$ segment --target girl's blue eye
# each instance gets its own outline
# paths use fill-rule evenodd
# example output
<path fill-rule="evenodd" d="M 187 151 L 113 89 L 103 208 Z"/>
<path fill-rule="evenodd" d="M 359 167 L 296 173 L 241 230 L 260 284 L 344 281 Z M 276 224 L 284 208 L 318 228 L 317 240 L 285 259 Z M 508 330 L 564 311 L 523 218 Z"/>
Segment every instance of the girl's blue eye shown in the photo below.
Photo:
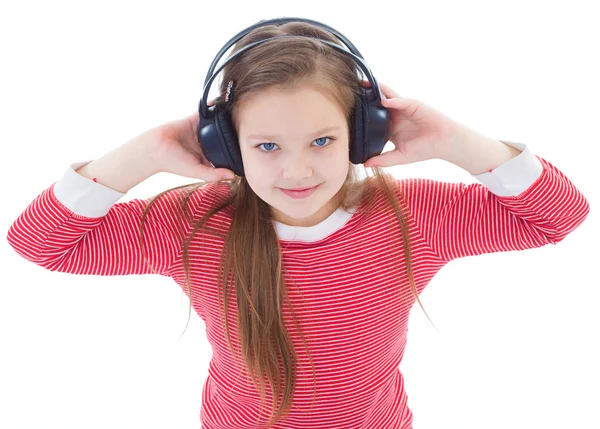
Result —
<path fill-rule="evenodd" d="M 328 137 L 321 137 L 315 140 L 316 141 L 323 139 L 331 139 Z M 322 145 L 325 146 L 325 144 Z M 321 147 L 323 146 L 318 146 Z"/>
<path fill-rule="evenodd" d="M 315 142 L 320 140 L 327 139 L 330 141 L 332 141 L 336 139 L 332 137 L 321 137 L 313 141 L 315 141 Z M 254 147 L 260 147 L 264 145 L 269 145 L 270 148 L 273 148 L 270 145 L 275 145 L 275 143 L 262 143 Z M 329 146 L 330 143 L 326 144 L 318 145 L 318 147 L 322 147 Z M 266 152 L 266 153 L 273 152 L 273 150 L 262 150 L 261 148 L 261 151 Z"/>
<path fill-rule="evenodd" d="M 274 143 L 263 143 L 257 146 L 258 147 L 264 145 L 274 145 Z M 271 152 L 271 150 L 264 150 L 264 152 Z M 272 149 L 272 146 L 271 147 Z"/>

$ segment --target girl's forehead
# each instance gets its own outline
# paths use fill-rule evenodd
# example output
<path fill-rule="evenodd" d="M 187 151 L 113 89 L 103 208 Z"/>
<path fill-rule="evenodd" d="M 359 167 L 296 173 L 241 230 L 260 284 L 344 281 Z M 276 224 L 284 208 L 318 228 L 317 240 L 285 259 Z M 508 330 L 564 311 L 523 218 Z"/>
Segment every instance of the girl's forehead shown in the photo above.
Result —
<path fill-rule="evenodd" d="M 276 138 L 285 135 L 296 135 L 300 137 L 305 137 L 322 132 L 329 132 L 339 131 L 345 123 L 345 115 L 340 106 L 316 92 L 310 94 L 295 94 L 291 96 L 279 93 L 258 96 L 241 104 L 235 114 L 235 119 L 239 128 L 239 132 L 250 138 Z"/>

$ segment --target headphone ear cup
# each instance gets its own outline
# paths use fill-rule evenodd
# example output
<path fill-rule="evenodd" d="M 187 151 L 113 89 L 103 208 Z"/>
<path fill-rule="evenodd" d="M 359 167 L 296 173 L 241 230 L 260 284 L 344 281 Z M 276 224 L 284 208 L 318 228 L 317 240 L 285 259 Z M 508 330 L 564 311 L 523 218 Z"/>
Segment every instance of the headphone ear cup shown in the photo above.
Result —
<path fill-rule="evenodd" d="M 215 123 L 219 134 L 222 138 L 220 139 L 223 146 L 223 150 L 228 154 L 227 158 L 231 160 L 228 167 L 231 170 L 238 176 L 244 176 L 244 169 L 237 134 L 233 125 L 230 114 L 227 110 L 218 108 L 218 106 L 215 106 Z"/>
<path fill-rule="evenodd" d="M 368 140 L 366 134 L 368 117 L 366 96 L 363 89 L 361 87 L 361 92 L 356 97 L 356 105 L 353 113 L 352 126 L 352 134 L 353 138 L 350 144 L 350 159 L 353 164 L 363 164 L 366 160 L 366 155 L 368 152 L 364 146 L 368 144 Z"/>
<path fill-rule="evenodd" d="M 370 103 L 368 100 L 379 100 L 379 97 L 373 92 L 372 88 L 361 88 L 359 95 L 357 97 L 356 107 L 354 112 L 353 129 L 354 140 L 351 144 L 350 159 L 354 164 L 363 164 L 369 159 L 381 154 L 386 144 L 389 140 L 391 128 L 391 115 L 385 107 L 381 105 L 381 101 L 374 101 Z"/>

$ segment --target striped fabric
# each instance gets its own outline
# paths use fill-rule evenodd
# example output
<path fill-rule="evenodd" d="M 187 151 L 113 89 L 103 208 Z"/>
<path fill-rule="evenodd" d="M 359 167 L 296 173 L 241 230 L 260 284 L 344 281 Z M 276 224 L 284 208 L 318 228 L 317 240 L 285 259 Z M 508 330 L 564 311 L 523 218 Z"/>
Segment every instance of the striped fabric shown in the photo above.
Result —
<path fill-rule="evenodd" d="M 274 428 L 312 428 L 411 429 L 413 419 L 399 366 L 406 346 L 408 315 L 415 301 L 409 285 L 398 223 L 379 195 L 376 212 L 368 217 L 338 210 L 320 224 L 310 227 L 294 227 L 273 222 L 281 243 L 290 302 L 310 348 L 316 371 L 316 403 L 310 408 L 313 395 L 313 376 L 308 356 L 295 325 L 288 304 L 284 304 L 284 320 L 298 353 L 297 386 L 290 416 Z M 410 211 L 409 226 L 412 245 L 412 265 L 419 294 L 438 271 L 451 260 L 472 255 L 534 248 L 559 242 L 580 225 L 590 211 L 587 200 L 560 170 L 544 159 L 533 155 L 524 143 L 503 142 L 519 149 L 523 152 L 491 172 L 473 176 L 482 183 L 471 184 L 442 182 L 428 179 L 402 179 L 397 181 Z M 104 276 L 152 273 L 143 260 L 137 239 L 145 199 L 116 202 L 125 195 L 75 173 L 85 162 L 71 164 L 62 178 L 39 194 L 9 228 L 7 240 L 20 256 L 51 271 Z M 236 363 L 228 347 L 218 311 L 217 266 L 224 241 L 202 231 L 191 245 L 192 294 L 183 288 L 204 323 L 213 354 L 203 388 L 200 418 L 203 429 L 265 428 L 266 409 L 258 424 L 259 397 L 245 370 Z M 160 275 L 169 276 L 182 288 L 184 279 L 180 239 L 192 226 L 174 216 L 169 204 L 176 198 L 169 193 L 151 210 L 146 230 L 146 249 L 150 262 Z M 206 191 L 192 200 L 196 219 L 217 201 Z M 238 352 L 235 297 L 231 292 L 230 323 L 233 344 Z M 227 213 L 218 213 L 208 224 L 225 232 L 232 221 Z M 273 399 L 267 391 L 268 404 Z"/>

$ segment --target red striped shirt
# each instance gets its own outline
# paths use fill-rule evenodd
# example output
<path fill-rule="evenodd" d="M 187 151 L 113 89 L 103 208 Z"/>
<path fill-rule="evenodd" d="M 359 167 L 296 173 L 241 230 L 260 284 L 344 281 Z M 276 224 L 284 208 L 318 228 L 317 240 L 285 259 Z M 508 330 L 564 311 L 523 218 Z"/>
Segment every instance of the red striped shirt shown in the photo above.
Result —
<path fill-rule="evenodd" d="M 398 223 L 379 196 L 377 212 L 366 218 L 339 210 L 317 226 L 305 228 L 277 224 L 286 275 L 294 279 L 287 287 L 290 300 L 315 362 L 317 398 L 312 410 L 313 376 L 308 356 L 287 306 L 283 316 L 299 357 L 296 390 L 290 416 L 274 428 L 386 428 L 411 429 L 412 416 L 399 367 L 406 347 L 408 315 L 415 301 L 409 285 Z M 564 174 L 547 161 L 526 151 L 493 172 L 475 176 L 485 184 L 448 183 L 427 179 L 402 179 L 397 181 L 408 202 L 412 263 L 417 289 L 420 294 L 440 268 L 453 259 L 485 253 L 527 249 L 558 243 L 581 224 L 589 212 L 589 203 Z M 150 274 L 137 242 L 145 199 L 114 203 L 122 194 L 75 174 L 72 167 L 65 177 L 39 194 L 15 221 L 8 231 L 8 242 L 23 257 L 51 271 L 100 275 Z M 202 395 L 201 420 L 203 429 L 232 428 L 265 428 L 265 423 L 255 425 L 260 399 L 245 370 L 237 366 L 226 342 L 219 315 L 217 269 L 223 240 L 201 231 L 191 245 L 192 287 L 191 305 L 205 323 L 213 354 Z M 166 194 L 151 211 L 146 229 L 146 251 L 154 268 L 183 287 L 184 278 L 180 229 L 187 233 L 191 226 L 174 216 L 167 203 L 174 195 Z M 191 199 L 197 218 L 217 201 L 205 192 Z M 221 211 L 208 224 L 226 231 L 232 218 Z M 229 317 L 234 347 L 238 340 L 235 317 Z M 238 314 L 233 294 L 229 314 Z M 267 390 L 267 405 L 273 399 Z"/>

